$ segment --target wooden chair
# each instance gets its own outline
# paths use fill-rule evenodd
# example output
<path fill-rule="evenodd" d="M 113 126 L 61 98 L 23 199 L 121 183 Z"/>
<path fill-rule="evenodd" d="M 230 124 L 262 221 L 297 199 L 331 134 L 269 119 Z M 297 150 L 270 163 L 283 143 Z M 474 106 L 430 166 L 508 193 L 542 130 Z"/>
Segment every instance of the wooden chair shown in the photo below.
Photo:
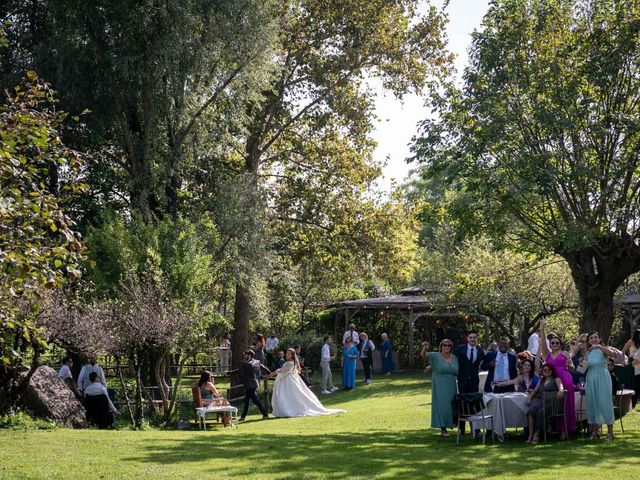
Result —
<path fill-rule="evenodd" d="M 482 443 L 485 444 L 486 432 L 486 422 L 489 421 L 492 434 L 492 440 L 495 444 L 495 439 L 493 415 L 488 415 L 485 413 L 486 407 L 481 393 L 467 393 L 465 394 L 456 394 L 455 401 L 458 425 L 456 443 L 460 443 L 461 430 L 459 426 L 459 422 L 464 421 L 469 422 L 473 438 L 475 438 L 475 430 L 472 422 L 481 422 L 482 426 Z"/>
<path fill-rule="evenodd" d="M 585 394 L 584 390 L 580 392 L 579 401 L 577 402 L 575 411 L 576 425 L 580 432 L 583 439 L 585 437 L 585 433 L 588 431 L 589 427 L 586 418 L 587 414 L 586 407 L 586 401 Z"/>
<path fill-rule="evenodd" d="M 550 425 L 549 420 L 560 418 L 563 418 L 564 430 L 567 434 L 565 439 L 569 439 L 567 424 L 567 420 L 564 406 L 565 404 L 565 396 L 558 400 L 556 392 L 544 392 L 543 399 L 543 406 L 542 410 L 543 414 L 543 430 L 544 442 L 547 443 L 547 429 Z"/>

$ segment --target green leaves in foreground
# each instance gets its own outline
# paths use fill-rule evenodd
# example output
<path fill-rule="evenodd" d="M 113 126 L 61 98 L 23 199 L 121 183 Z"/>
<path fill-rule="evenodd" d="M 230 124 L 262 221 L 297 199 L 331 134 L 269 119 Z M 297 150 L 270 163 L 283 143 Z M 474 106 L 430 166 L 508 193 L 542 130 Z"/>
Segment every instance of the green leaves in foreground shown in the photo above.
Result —
<path fill-rule="evenodd" d="M 83 187 L 78 181 L 78 175 L 83 164 L 83 158 L 79 153 L 64 147 L 60 134 L 65 116 L 53 109 L 54 98 L 49 86 L 40 80 L 34 71 L 26 74 L 25 84 L 16 87 L 0 110 L 0 377 L 4 381 L 10 368 L 21 363 L 29 346 L 37 350 L 43 348 L 39 330 L 30 322 L 38 308 L 35 301 L 38 289 L 57 287 L 66 279 L 80 276 L 77 266 L 82 247 L 80 235 L 74 230 L 74 223 L 63 210 L 64 199 L 82 191 Z"/>

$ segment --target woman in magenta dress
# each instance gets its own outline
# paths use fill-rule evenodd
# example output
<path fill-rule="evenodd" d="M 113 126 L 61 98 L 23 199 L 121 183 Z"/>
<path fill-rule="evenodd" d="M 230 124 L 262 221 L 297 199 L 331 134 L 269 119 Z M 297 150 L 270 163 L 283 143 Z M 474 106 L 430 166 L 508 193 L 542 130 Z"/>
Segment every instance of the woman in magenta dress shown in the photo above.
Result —
<path fill-rule="evenodd" d="M 544 319 L 541 323 L 541 335 L 540 350 L 539 354 L 545 359 L 545 363 L 552 365 L 556 371 L 557 377 L 561 379 L 563 386 L 565 398 L 565 410 L 567 427 L 569 432 L 576 432 L 575 404 L 573 378 L 570 371 L 575 369 L 571 358 L 563 353 L 560 339 L 557 335 L 553 335 L 549 342 L 549 347 L 547 346 L 546 337 L 544 329 L 545 325 Z M 559 420 L 558 425 L 561 432 L 561 438 L 565 438 L 568 433 L 564 431 L 564 423 Z"/>

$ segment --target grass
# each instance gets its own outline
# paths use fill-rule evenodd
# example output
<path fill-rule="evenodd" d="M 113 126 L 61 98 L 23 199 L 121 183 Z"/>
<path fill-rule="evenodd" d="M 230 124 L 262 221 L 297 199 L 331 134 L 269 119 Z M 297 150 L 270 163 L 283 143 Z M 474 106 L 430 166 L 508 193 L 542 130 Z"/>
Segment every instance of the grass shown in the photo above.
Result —
<path fill-rule="evenodd" d="M 58 429 L 51 431 L 28 431 L 0 430 L 0 479 L 130 479 L 135 478 L 172 479 L 216 478 L 289 479 L 403 479 L 448 478 L 463 479 L 494 478 L 517 474 L 518 479 L 572 478 L 591 478 L 608 479 L 635 478 L 640 467 L 638 431 L 640 424 L 640 415 L 635 411 L 625 417 L 625 434 L 616 426 L 617 439 L 614 443 L 576 439 L 563 443 L 553 441 L 546 445 L 528 446 L 514 433 L 509 434 L 505 444 L 472 444 L 468 435 L 461 446 L 455 446 L 455 436 L 444 440 L 429 426 L 430 404 L 429 388 L 423 377 L 416 374 L 403 374 L 388 378 L 377 377 L 372 385 L 360 386 L 351 392 L 338 392 L 322 399 L 327 406 L 347 409 L 347 414 L 315 418 L 283 419 L 260 422 L 255 411 L 239 429 L 224 429 L 216 426 L 206 431 L 147 430 L 138 432 L 127 430 L 111 431 Z"/>

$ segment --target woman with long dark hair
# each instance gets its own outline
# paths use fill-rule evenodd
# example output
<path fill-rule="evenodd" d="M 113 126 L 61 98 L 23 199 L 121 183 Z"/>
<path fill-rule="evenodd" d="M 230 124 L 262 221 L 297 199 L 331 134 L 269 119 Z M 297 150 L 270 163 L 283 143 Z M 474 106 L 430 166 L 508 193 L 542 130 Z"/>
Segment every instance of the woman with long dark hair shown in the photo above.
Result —
<path fill-rule="evenodd" d="M 294 417 L 327 415 L 346 412 L 344 410 L 332 409 L 326 409 L 312 392 L 301 379 L 299 374 L 301 369 L 299 360 L 294 348 L 289 348 L 285 353 L 286 360 L 285 365 L 271 375 L 277 375 L 273 388 L 272 403 L 274 417 Z"/>
<path fill-rule="evenodd" d="M 263 335 L 258 333 L 256 336 L 255 344 L 253 349 L 255 354 L 254 359 L 259 361 L 264 364 L 265 356 L 265 351 L 266 341 Z"/>
<path fill-rule="evenodd" d="M 203 405 L 204 406 L 224 406 L 228 404 L 227 400 L 217 390 L 214 384 L 214 375 L 209 371 L 204 370 L 201 374 L 197 385 L 199 390 Z M 220 414 L 222 418 L 224 426 L 230 426 L 228 414 L 225 412 Z"/>
<path fill-rule="evenodd" d="M 572 373 L 575 368 L 570 355 L 563 353 L 561 339 L 555 334 L 550 334 L 549 347 L 548 349 L 546 342 L 541 342 L 540 349 L 544 363 L 553 365 L 557 376 L 561 379 L 565 392 L 566 390 L 564 412 L 565 410 L 567 428 L 569 432 L 576 432 L 575 400 L 574 395 L 575 390 Z M 564 439 L 568 433 L 564 431 L 564 422 L 559 421 L 558 426 L 561 432 L 561 438 Z M 540 327 L 543 338 L 545 333 L 546 320 L 541 320 Z"/>
<path fill-rule="evenodd" d="M 518 387 L 520 391 L 528 393 L 535 389 L 539 381 L 539 377 L 535 374 L 535 370 L 533 360 L 529 359 L 524 359 L 522 362 L 519 375 L 515 378 L 508 381 L 496 382 L 496 386 L 502 386 L 513 385 Z"/>
<path fill-rule="evenodd" d="M 633 387 L 635 393 L 632 399 L 632 407 L 634 409 L 640 397 L 640 329 L 636 329 L 633 334 L 632 338 L 627 342 L 623 348 L 623 354 L 632 356 L 632 364 L 634 368 Z"/>

